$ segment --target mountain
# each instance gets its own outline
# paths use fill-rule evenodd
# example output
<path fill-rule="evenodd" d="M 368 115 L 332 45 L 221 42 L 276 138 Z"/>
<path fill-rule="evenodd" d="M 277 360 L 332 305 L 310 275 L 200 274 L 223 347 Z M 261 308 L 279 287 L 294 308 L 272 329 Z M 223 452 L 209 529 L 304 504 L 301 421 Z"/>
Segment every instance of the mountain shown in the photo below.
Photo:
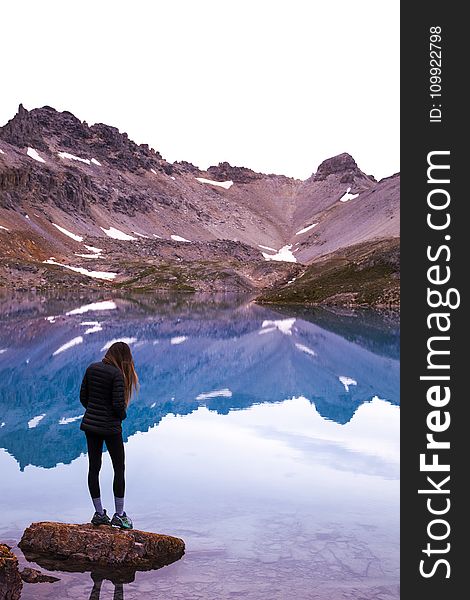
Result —
<path fill-rule="evenodd" d="M 108 287 L 138 290 L 245 291 L 269 296 L 271 301 L 277 301 L 277 291 L 304 279 L 313 292 L 316 271 L 309 267 L 318 263 L 335 265 L 338 254 L 348 263 L 356 260 L 354 248 L 374 246 L 373 262 L 386 262 L 392 275 L 386 279 L 394 293 L 358 298 L 354 277 L 349 295 L 330 293 L 335 302 L 387 305 L 398 303 L 397 250 L 390 264 L 389 257 L 399 238 L 399 175 L 378 181 L 361 171 L 352 157 L 347 153 L 325 160 L 305 182 L 281 175 L 259 173 L 223 162 L 204 171 L 186 161 L 170 163 L 148 145 L 138 145 L 117 129 L 103 124 L 88 125 L 67 111 L 59 112 L 48 106 L 28 111 L 21 104 L 17 113 L 0 131 L 0 285 L 5 287 L 47 289 L 61 287 Z M 290 301 L 318 302 L 314 293 L 291 295 Z"/>

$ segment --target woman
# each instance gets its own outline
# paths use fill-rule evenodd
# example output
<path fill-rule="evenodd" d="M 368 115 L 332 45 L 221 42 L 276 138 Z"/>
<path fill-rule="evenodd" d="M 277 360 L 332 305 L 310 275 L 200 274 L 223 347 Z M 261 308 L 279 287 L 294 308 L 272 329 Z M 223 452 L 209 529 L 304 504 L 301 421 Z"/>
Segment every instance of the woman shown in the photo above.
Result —
<path fill-rule="evenodd" d="M 124 448 L 121 423 L 126 417 L 126 410 L 132 394 L 138 388 L 138 380 L 131 351 L 125 342 L 117 342 L 111 345 L 102 361 L 91 364 L 87 369 L 82 382 L 80 392 L 80 401 L 86 410 L 80 427 L 86 434 L 89 462 L 88 485 L 95 511 L 91 523 L 95 525 L 110 525 L 124 529 L 133 529 L 133 523 L 124 510 L 124 493 L 125 489 L 124 470 Z M 115 513 L 111 521 L 101 503 L 99 477 L 102 461 L 103 442 L 105 442 L 112 461 L 114 472 L 113 488 L 115 504 Z"/>

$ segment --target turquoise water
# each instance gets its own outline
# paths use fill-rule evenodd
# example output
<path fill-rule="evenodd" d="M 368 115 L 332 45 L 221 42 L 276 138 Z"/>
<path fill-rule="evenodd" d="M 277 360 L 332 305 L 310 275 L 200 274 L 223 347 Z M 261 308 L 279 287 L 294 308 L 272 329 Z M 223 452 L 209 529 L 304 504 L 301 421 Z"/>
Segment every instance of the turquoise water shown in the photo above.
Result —
<path fill-rule="evenodd" d="M 181 536 L 188 547 L 183 559 L 158 571 L 136 572 L 134 582 L 115 588 L 111 580 L 102 581 L 101 598 L 219 599 L 223 598 L 278 599 L 398 598 L 399 438 L 399 331 L 396 319 L 372 312 L 338 313 L 322 310 L 261 307 L 244 298 L 184 296 L 121 298 L 42 298 L 25 296 L 0 299 L 0 432 L 1 509 L 0 540 L 12 544 L 23 565 L 27 563 L 16 545 L 26 525 L 41 520 L 87 522 L 93 513 L 86 485 L 87 461 L 84 436 L 79 427 L 82 410 L 77 393 L 86 365 L 101 358 L 111 341 L 124 338 L 132 347 L 142 386 L 122 427 L 126 444 L 126 508 L 137 528 Z M 89 573 L 56 573 L 59 583 L 25 584 L 22 598 L 89 598 L 94 584 Z M 103 503 L 112 513 L 111 465 L 106 453 L 101 479 Z"/>

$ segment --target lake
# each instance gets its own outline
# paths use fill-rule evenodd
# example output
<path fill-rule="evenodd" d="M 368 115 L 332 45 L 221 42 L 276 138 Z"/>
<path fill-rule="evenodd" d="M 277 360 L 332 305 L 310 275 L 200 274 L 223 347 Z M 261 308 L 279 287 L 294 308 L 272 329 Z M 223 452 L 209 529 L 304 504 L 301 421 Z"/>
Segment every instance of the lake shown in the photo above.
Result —
<path fill-rule="evenodd" d="M 390 599 L 399 597 L 399 327 L 395 316 L 367 311 L 340 311 L 255 305 L 249 298 L 183 295 L 126 297 L 69 295 L 43 297 L 27 294 L 0 297 L 0 540 L 11 544 L 22 565 L 27 563 L 16 545 L 26 526 L 35 521 L 87 522 L 94 513 L 86 485 L 87 463 L 85 436 L 79 429 L 82 410 L 77 394 L 87 364 L 100 359 L 111 342 L 121 339 L 131 344 L 142 386 L 131 404 L 122 430 L 126 444 L 126 509 L 137 528 L 183 537 L 187 552 L 181 561 L 156 571 L 136 572 L 134 582 L 117 587 L 105 578 L 99 591 L 88 573 L 49 572 L 61 578 L 58 583 L 24 584 L 22 599 L 142 598 L 181 599 Z M 112 514 L 112 467 L 106 452 L 101 477 L 103 504 Z"/>

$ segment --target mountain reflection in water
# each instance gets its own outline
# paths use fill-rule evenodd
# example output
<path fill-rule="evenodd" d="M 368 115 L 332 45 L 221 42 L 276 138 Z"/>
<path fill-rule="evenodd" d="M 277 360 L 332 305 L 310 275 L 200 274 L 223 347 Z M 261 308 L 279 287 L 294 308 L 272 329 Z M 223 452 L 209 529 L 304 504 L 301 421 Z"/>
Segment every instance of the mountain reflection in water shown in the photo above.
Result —
<path fill-rule="evenodd" d="M 72 293 L 67 297 L 0 296 L 0 470 L 2 478 L 0 539 L 12 545 L 23 566 L 29 563 L 15 545 L 31 521 L 85 522 L 92 514 L 86 483 L 87 461 L 84 435 L 79 429 L 82 410 L 77 394 L 86 365 L 101 358 L 111 341 L 124 338 L 132 347 L 142 386 L 122 426 L 126 444 L 126 508 L 139 529 L 171 534 L 186 540 L 186 553 L 182 560 L 156 571 L 138 572 L 123 583 L 111 573 L 69 573 L 49 564 L 50 572 L 61 580 L 50 584 L 25 584 L 21 600 L 110 598 L 187 600 L 218 600 L 241 597 L 247 600 L 359 598 L 399 598 L 399 328 L 395 316 L 368 311 L 336 312 L 311 308 L 258 306 L 246 298 L 185 295 L 122 297 L 79 297 Z M 112 468 L 105 454 L 101 478 L 104 506 L 112 511 Z"/>
<path fill-rule="evenodd" d="M 141 382 L 140 393 L 130 406 L 124 426 L 125 439 L 137 432 L 144 432 L 161 421 L 166 414 L 186 415 L 203 406 L 220 414 L 262 403 L 273 403 L 300 396 L 307 398 L 324 418 L 343 424 L 349 421 L 359 406 L 377 397 L 394 404 L 399 403 L 398 327 L 388 325 L 374 314 L 346 318 L 319 310 L 296 316 L 296 310 L 280 312 L 250 303 L 224 303 L 211 305 L 199 297 L 196 302 L 177 306 L 150 307 L 127 300 L 103 300 L 49 310 L 43 303 L 40 310 L 12 316 L 0 325 L 0 445 L 16 458 L 22 469 L 29 464 L 51 468 L 59 463 L 68 463 L 85 451 L 84 437 L 79 427 L 82 408 L 78 400 L 78 390 L 87 364 L 100 359 L 113 341 L 122 339 L 131 345 Z M 371 318 L 375 319 L 374 337 L 365 337 L 362 331 Z M 342 335 L 341 320 L 347 324 Z"/>

